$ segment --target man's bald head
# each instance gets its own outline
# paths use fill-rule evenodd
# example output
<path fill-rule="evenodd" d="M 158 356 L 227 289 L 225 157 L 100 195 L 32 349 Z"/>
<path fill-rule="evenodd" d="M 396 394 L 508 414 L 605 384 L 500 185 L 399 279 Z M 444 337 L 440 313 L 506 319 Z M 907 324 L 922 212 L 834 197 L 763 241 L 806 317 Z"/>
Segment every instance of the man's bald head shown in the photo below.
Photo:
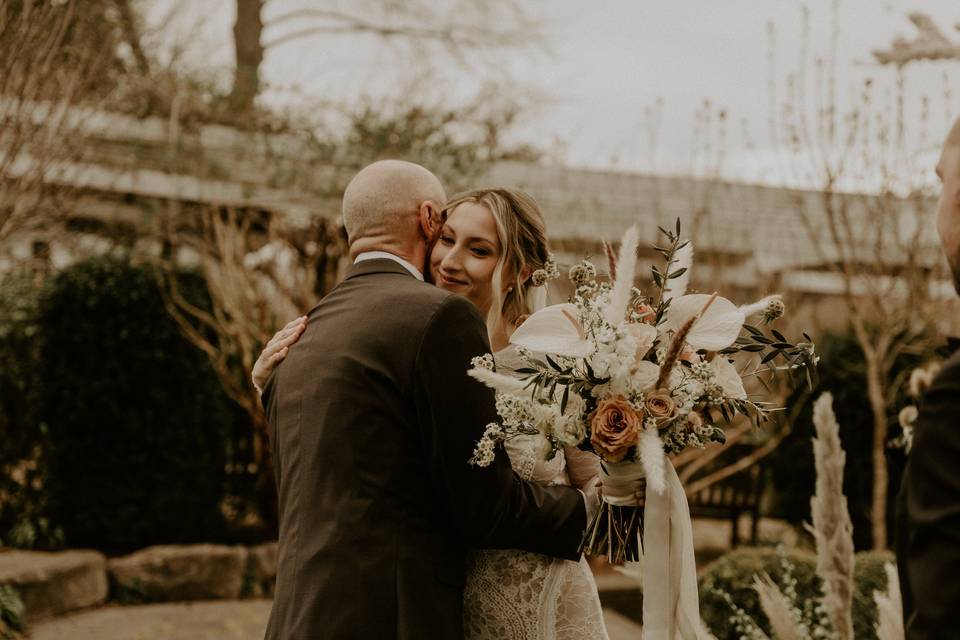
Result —
<path fill-rule="evenodd" d="M 395 160 L 382 160 L 363 168 L 350 182 L 343 195 L 342 206 L 343 223 L 351 246 L 358 241 L 368 240 L 374 243 L 386 238 L 393 242 L 404 242 L 414 240 L 419 229 L 419 212 L 424 203 L 432 203 L 437 211 L 444 205 L 446 198 L 445 190 L 437 177 L 424 167 L 410 162 Z"/>
<path fill-rule="evenodd" d="M 953 124 L 944 143 L 944 147 L 960 147 L 960 117 L 958 117 Z"/>
<path fill-rule="evenodd" d="M 941 193 L 938 204 L 936 223 L 944 253 L 951 269 L 956 290 L 960 294 L 960 117 L 954 123 L 945 141 L 936 170 L 941 182 Z"/>

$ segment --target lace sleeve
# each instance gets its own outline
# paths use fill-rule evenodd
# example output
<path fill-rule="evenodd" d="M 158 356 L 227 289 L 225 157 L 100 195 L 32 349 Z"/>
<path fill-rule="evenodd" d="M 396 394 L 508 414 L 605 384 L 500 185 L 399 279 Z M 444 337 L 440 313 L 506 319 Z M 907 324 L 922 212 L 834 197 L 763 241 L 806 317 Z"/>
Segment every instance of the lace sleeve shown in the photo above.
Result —
<path fill-rule="evenodd" d="M 534 472 L 537 463 L 536 454 L 536 448 L 530 436 L 522 436 L 505 441 L 505 448 L 508 454 L 512 466 L 515 472 L 524 480 L 530 481 L 534 479 Z"/>

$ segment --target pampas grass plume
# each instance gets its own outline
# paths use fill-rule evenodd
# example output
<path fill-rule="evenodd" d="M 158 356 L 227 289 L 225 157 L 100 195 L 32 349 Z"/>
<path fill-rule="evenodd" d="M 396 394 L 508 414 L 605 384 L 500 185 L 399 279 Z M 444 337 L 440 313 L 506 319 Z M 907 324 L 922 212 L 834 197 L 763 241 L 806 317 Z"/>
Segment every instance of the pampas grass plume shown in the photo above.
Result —
<path fill-rule="evenodd" d="M 624 320 L 631 297 L 637 263 L 638 233 L 636 225 L 629 228 L 623 236 L 615 269 L 616 275 L 608 304 L 604 310 L 604 316 L 611 325 L 617 326 Z"/>
<path fill-rule="evenodd" d="M 815 401 L 813 419 L 816 429 L 816 437 L 813 441 L 816 471 L 816 491 L 811 501 L 813 526 L 809 528 L 815 537 L 817 556 L 817 572 L 823 581 L 823 605 L 840 640 L 853 640 L 852 613 L 854 554 L 852 527 L 846 498 L 843 492 L 843 473 L 845 462 L 845 453 L 839 440 L 839 427 L 832 408 L 832 397 L 830 393 L 824 393 Z"/>
<path fill-rule="evenodd" d="M 875 627 L 878 640 L 904 640 L 905 636 L 903 618 L 902 600 L 897 570 L 893 563 L 886 563 L 884 568 L 887 576 L 887 587 L 886 592 L 874 591 L 874 598 L 878 612 L 878 619 Z"/>
<path fill-rule="evenodd" d="M 779 640 L 806 640 L 797 627 L 797 623 L 791 611 L 791 605 L 787 598 L 767 574 L 755 575 L 753 586 L 758 595 L 762 609 L 769 621 L 775 638 Z"/>
<path fill-rule="evenodd" d="M 521 380 L 480 367 L 476 367 L 468 371 L 469 375 L 494 390 L 503 393 L 518 396 L 528 396 L 530 391 L 526 386 L 527 383 Z"/>

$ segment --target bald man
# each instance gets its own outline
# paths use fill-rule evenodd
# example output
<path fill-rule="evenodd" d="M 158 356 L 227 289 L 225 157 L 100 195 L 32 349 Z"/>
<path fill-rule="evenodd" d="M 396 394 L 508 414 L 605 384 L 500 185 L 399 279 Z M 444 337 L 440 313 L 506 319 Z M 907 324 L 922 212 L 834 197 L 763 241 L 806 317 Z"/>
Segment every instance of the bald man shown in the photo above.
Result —
<path fill-rule="evenodd" d="M 280 532 L 276 593 L 266 639 L 457 639 L 463 636 L 462 607 L 467 547 L 517 548 L 575 560 L 587 518 L 583 494 L 568 487 L 541 487 L 518 478 L 501 450 L 489 468 L 470 467 L 468 461 L 487 424 L 498 421 L 492 393 L 466 375 L 472 358 L 490 351 L 485 325 L 476 308 L 466 299 L 424 283 L 421 272 L 445 193 L 438 179 L 423 167 L 406 162 L 382 161 L 363 169 L 350 183 L 343 196 L 343 219 L 354 264 L 344 280 L 309 313 L 307 327 L 297 346 L 269 379 L 262 395 L 269 422 L 279 496 Z"/>
<path fill-rule="evenodd" d="M 960 351 L 947 360 L 922 400 L 912 446 L 898 499 L 897 556 L 904 610 L 905 635 L 910 640 L 960 638 Z M 944 145 L 936 170 L 942 184 L 936 222 L 943 249 L 951 270 L 956 290 L 960 295 L 960 118 L 954 124 Z"/>

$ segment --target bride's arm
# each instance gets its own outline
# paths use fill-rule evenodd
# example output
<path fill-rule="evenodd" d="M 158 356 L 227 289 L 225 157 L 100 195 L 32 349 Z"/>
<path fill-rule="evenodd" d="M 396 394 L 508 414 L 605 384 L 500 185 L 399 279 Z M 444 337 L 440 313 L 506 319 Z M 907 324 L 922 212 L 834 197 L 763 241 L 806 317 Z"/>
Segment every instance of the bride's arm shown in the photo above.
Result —
<path fill-rule="evenodd" d="M 288 354 L 289 347 L 298 341 L 306 326 L 306 316 L 302 316 L 293 320 L 274 335 L 264 348 L 254 365 L 251 376 L 254 386 L 262 396 L 264 386 L 275 368 Z"/>

